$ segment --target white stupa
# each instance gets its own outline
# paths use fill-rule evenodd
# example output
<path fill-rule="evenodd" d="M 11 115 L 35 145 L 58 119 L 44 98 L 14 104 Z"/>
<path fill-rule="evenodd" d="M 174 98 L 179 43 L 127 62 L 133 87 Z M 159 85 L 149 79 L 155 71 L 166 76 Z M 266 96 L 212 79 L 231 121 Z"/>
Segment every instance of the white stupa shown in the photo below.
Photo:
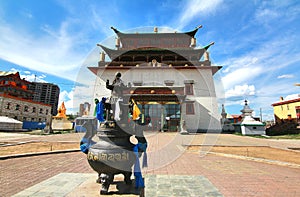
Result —
<path fill-rule="evenodd" d="M 243 119 L 242 117 L 242 121 L 234 125 L 235 126 L 235 130 L 236 132 L 240 132 L 244 135 L 265 135 L 265 125 L 261 122 L 256 120 L 252 117 L 252 113 L 253 111 L 249 106 L 247 103 L 247 100 L 245 100 L 245 104 L 243 109 L 241 110 Z"/>

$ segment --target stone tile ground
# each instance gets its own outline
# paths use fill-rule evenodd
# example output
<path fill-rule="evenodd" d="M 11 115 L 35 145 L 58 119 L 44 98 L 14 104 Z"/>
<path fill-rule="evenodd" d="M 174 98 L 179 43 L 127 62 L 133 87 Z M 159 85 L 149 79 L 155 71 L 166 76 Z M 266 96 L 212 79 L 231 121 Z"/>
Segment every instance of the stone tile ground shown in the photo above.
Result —
<path fill-rule="evenodd" d="M 74 189 L 87 180 L 92 176 L 94 176 L 92 174 L 76 173 L 61 173 L 37 184 L 22 191 L 15 195 L 12 196 L 15 197 L 26 197 L 28 196 L 37 197 L 46 196 L 44 197 L 53 196 L 61 197 L 65 196 L 74 190 Z"/>
<path fill-rule="evenodd" d="M 217 197 L 221 197 L 222 195 L 218 190 L 208 179 L 203 176 L 181 175 L 147 175 L 145 179 L 145 186 L 146 184 L 145 193 L 145 197 L 185 197 L 189 196 L 193 197 L 206 196 Z"/>
<path fill-rule="evenodd" d="M 188 196 L 195 197 L 203 196 L 220 197 L 223 195 L 218 190 L 208 179 L 203 176 L 181 175 L 147 175 L 145 178 L 145 196 L 150 197 L 186 197 Z M 15 197 L 25 197 L 29 196 L 34 197 L 59 197 L 70 196 L 68 197 L 77 196 L 85 197 L 92 196 L 98 196 L 100 186 L 96 186 L 94 174 L 80 173 L 61 173 L 26 189 L 12 196 Z M 125 186 L 125 184 L 120 181 L 115 180 L 110 189 L 110 195 L 117 195 L 119 194 L 124 197 L 129 196 L 138 196 L 139 191 L 132 186 Z M 123 189 L 127 189 L 127 191 L 119 191 Z"/>

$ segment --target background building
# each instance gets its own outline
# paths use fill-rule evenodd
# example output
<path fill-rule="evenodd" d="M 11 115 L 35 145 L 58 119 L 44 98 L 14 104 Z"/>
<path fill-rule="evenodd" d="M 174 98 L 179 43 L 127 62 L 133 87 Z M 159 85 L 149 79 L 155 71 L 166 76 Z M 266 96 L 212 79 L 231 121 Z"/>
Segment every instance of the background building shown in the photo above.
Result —
<path fill-rule="evenodd" d="M 280 96 L 280 101 L 272 104 L 274 111 L 275 124 L 270 125 L 267 129 L 266 131 L 267 135 L 280 135 L 295 134 L 299 134 L 300 132 L 300 98 L 298 94 L 298 97 L 293 99 L 285 100 L 281 97 Z"/>
<path fill-rule="evenodd" d="M 54 117 L 57 113 L 58 105 L 60 90 L 60 88 L 56 85 L 51 83 L 33 82 L 29 85 L 28 89 L 32 91 L 33 92 L 32 99 L 33 101 L 40 102 L 46 104 L 48 104 L 52 106 L 51 113 Z"/>
<path fill-rule="evenodd" d="M 281 123 L 284 121 L 293 121 L 298 123 L 299 125 L 300 123 L 300 97 L 293 99 L 288 100 L 284 100 L 283 97 L 280 97 L 280 101 L 272 104 L 274 110 L 274 114 L 275 122 L 277 123 Z"/>
<path fill-rule="evenodd" d="M 51 110 L 51 105 L 46 104 L 24 99 L 6 94 L 0 94 L 0 115 L 10 117 L 23 122 L 27 121 L 34 122 L 46 122 L 49 117 Z"/>
<path fill-rule="evenodd" d="M 28 90 L 28 86 L 30 85 L 30 82 L 20 78 L 19 72 L 8 72 L 0 71 L 0 92 L 1 94 L 5 94 L 20 98 L 25 99 L 31 100 L 31 97 L 33 93 L 32 91 Z"/>
<path fill-rule="evenodd" d="M 100 54 L 100 60 L 97 67 L 88 67 L 92 72 L 98 76 L 96 83 L 102 83 L 108 79 L 112 82 L 117 71 L 122 74 L 122 80 L 131 87 L 125 94 L 136 101 L 145 117 L 151 119 L 152 130 L 180 131 L 184 121 L 187 130 L 190 132 L 199 132 L 220 131 L 221 128 L 213 76 L 221 67 L 212 65 L 207 50 L 213 43 L 201 48 L 195 48 L 196 44 L 196 40 L 195 35 L 201 26 L 192 31 L 181 33 L 176 32 L 172 33 L 159 33 L 156 27 L 153 33 L 123 33 L 112 27 L 117 36 L 116 43 L 116 49 L 110 49 L 104 46 L 98 45 L 105 51 Z M 109 57 L 112 62 L 105 62 L 105 52 Z M 100 94 L 100 92 L 95 92 L 95 97 Z"/>
<path fill-rule="evenodd" d="M 37 102 L 32 100 L 32 96 L 33 92 L 28 89 L 30 82 L 20 78 L 19 72 L 11 73 L 13 72 L 0 72 L 0 116 L 4 116 L 12 118 L 23 122 L 46 122 L 49 117 L 50 119 L 51 111 L 51 105 L 45 104 L 46 103 Z"/>

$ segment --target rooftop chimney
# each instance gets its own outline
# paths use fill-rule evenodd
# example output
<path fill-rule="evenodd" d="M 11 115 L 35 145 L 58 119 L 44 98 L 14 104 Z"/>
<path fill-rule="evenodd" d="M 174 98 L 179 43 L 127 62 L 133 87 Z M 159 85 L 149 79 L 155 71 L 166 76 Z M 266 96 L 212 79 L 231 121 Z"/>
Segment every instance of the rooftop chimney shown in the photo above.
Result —
<path fill-rule="evenodd" d="M 283 101 L 284 100 L 282 96 L 280 97 L 280 101 Z"/>

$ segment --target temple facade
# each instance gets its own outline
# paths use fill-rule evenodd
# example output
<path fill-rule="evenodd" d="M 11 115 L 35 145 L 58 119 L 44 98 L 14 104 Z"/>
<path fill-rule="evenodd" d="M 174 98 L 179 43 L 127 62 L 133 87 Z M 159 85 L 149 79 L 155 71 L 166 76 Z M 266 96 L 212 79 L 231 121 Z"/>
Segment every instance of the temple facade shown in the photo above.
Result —
<path fill-rule="evenodd" d="M 213 132 L 220 131 L 221 128 L 215 88 L 213 76 L 222 67 L 212 65 L 209 57 L 208 48 L 215 43 L 211 43 L 201 48 L 196 47 L 196 39 L 195 35 L 201 26 L 200 26 L 189 32 L 159 33 L 156 27 L 153 33 L 124 33 L 112 27 L 116 35 L 116 48 L 112 49 L 98 44 L 102 49 L 100 56 L 100 60 L 97 66 L 88 68 L 97 76 L 96 81 L 97 84 L 102 83 L 107 80 L 113 81 L 116 72 L 122 73 L 122 80 L 129 87 L 124 93 L 124 95 L 134 99 L 141 111 L 144 119 L 150 120 L 149 130 L 158 131 L 178 131 L 186 130 L 189 132 Z M 101 95 L 102 90 L 95 90 L 94 96 Z M 110 61 L 106 61 L 105 55 L 109 57 Z"/>

